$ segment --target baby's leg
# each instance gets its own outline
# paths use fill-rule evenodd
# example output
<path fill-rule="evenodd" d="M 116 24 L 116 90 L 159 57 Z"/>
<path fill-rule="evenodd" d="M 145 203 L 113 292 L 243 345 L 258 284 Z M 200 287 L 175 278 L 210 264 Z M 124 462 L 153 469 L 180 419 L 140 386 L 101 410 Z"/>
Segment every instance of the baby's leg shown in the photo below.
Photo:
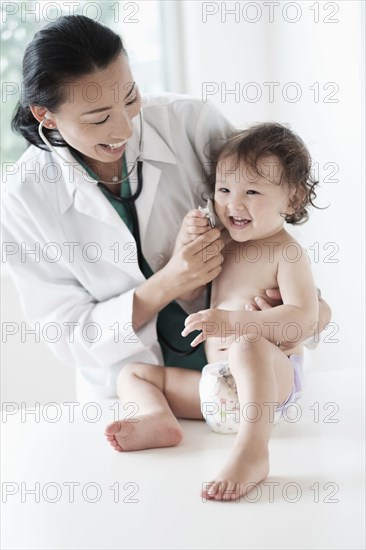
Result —
<path fill-rule="evenodd" d="M 217 500 L 237 500 L 257 484 L 267 477 L 269 470 L 269 460 L 268 445 L 273 423 L 274 409 L 285 401 L 292 391 L 294 376 L 290 361 L 280 349 L 262 337 L 257 342 L 251 342 L 250 337 L 246 336 L 231 345 L 229 352 L 229 366 L 236 383 L 240 408 L 240 419 L 239 428 L 232 452 L 228 461 L 212 483 L 207 483 L 202 493 L 205 498 L 213 498 Z"/>
<path fill-rule="evenodd" d="M 200 376 L 199 372 L 183 369 L 153 365 L 142 363 L 134 363 L 123 367 L 118 379 L 118 394 L 127 410 L 135 408 L 137 415 L 125 420 L 118 420 L 107 426 L 105 433 L 108 440 L 117 451 L 129 451 L 177 445 L 181 441 L 183 434 L 176 417 L 186 418 L 201 419 L 200 402 L 198 387 Z"/>

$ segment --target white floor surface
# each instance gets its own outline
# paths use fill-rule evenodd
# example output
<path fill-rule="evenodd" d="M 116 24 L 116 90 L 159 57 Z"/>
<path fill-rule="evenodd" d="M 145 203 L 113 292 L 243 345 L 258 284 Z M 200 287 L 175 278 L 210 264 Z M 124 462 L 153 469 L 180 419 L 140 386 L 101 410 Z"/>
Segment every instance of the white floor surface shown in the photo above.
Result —
<path fill-rule="evenodd" d="M 202 483 L 210 480 L 228 456 L 234 436 L 213 434 L 202 421 L 181 421 L 186 436 L 179 447 L 124 453 L 114 452 L 103 438 L 104 425 L 113 420 L 113 402 L 104 402 L 100 407 L 75 405 L 75 418 L 72 422 L 71 405 L 40 407 L 40 420 L 19 410 L 2 418 L 3 459 L 2 464 L 2 548 L 9 549 L 316 549 L 364 549 L 364 369 L 350 369 L 341 371 L 313 373 L 308 377 L 305 397 L 301 403 L 301 414 L 297 422 L 284 421 L 275 427 L 271 443 L 271 471 L 268 479 L 239 502 L 203 502 L 200 493 Z M 98 412 L 102 415 L 98 421 L 92 422 Z"/>

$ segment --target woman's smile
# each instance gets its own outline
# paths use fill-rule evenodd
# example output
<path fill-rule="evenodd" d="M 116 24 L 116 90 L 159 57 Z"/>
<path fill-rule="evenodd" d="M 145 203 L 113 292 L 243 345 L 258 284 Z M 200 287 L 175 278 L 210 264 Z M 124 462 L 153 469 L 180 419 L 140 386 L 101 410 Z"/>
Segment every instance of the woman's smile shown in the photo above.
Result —
<path fill-rule="evenodd" d="M 126 144 L 126 140 L 113 144 L 99 144 L 99 146 L 104 150 L 102 151 L 113 157 L 119 156 L 120 154 L 124 152 Z"/>

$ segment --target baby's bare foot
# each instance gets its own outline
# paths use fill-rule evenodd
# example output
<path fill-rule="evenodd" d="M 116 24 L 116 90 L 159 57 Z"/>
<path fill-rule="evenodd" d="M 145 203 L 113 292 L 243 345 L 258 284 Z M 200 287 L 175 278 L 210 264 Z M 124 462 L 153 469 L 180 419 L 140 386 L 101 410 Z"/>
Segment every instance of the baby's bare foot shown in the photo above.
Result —
<path fill-rule="evenodd" d="M 225 466 L 215 478 L 212 482 L 206 483 L 201 493 L 202 497 L 207 499 L 224 500 L 235 500 L 237 501 L 267 477 L 269 472 L 269 458 L 268 449 L 260 450 L 247 448 L 240 451 L 241 452 L 234 451 Z"/>
<path fill-rule="evenodd" d="M 182 439 L 183 433 L 178 421 L 165 413 L 150 414 L 142 415 L 131 420 L 122 420 L 116 421 L 106 427 L 105 434 L 106 438 L 116 451 L 133 451 L 145 449 L 173 446 L 177 445 Z"/>

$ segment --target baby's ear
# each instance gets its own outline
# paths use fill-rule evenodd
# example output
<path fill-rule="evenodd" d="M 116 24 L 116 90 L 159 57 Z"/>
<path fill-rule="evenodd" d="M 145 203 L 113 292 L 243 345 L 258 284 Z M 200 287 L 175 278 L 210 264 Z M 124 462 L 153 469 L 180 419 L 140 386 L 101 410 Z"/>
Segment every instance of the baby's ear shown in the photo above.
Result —
<path fill-rule="evenodd" d="M 307 197 L 305 189 L 301 186 L 291 189 L 290 193 L 289 200 L 287 208 L 286 213 L 291 214 L 302 208 L 306 206 L 307 201 Z"/>

